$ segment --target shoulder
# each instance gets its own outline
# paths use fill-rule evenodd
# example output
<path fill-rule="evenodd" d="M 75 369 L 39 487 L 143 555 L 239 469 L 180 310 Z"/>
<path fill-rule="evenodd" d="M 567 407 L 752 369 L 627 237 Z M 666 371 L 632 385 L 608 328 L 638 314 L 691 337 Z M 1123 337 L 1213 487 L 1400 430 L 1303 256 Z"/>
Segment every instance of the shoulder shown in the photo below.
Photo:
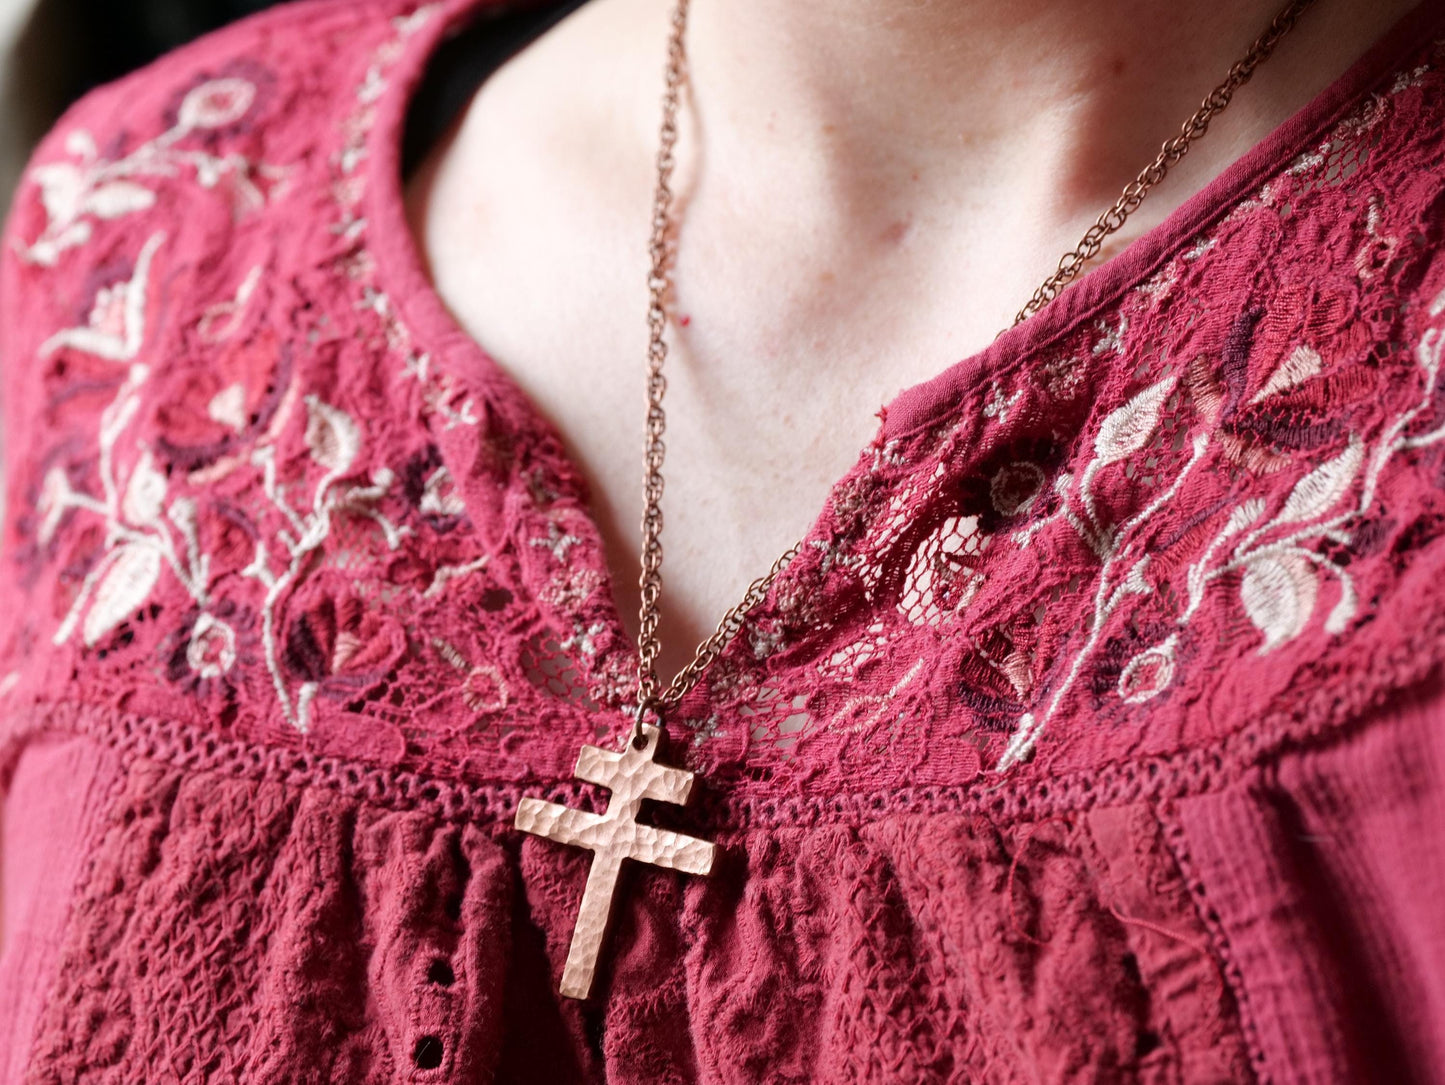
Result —
<path fill-rule="evenodd" d="M 141 640 L 148 607 L 199 608 L 215 577 L 243 577 L 256 552 L 253 521 L 234 512 L 243 483 L 294 444 L 304 452 L 308 417 L 330 418 L 329 408 L 310 408 L 313 391 L 334 387 L 338 344 L 379 334 L 361 329 L 353 264 L 364 258 L 362 197 L 381 110 L 405 97 L 383 93 L 418 35 L 438 33 L 461 2 L 423 6 L 401 0 L 311 0 L 274 9 L 198 41 L 87 97 L 73 107 L 37 149 L 16 194 L 0 249 L 0 356 L 3 360 L 7 489 L 3 591 L 29 602 L 6 617 L 8 652 L 40 657 L 21 643 L 92 646 L 121 635 Z M 235 522 L 224 561 L 208 551 L 212 534 Z M 357 371 L 373 363 L 373 354 L 358 354 Z"/>
<path fill-rule="evenodd" d="M 227 333 L 260 280 L 286 264 L 318 263 L 335 250 L 335 226 L 347 178 L 359 169 L 386 65 L 401 50 L 404 40 L 440 9 L 396 0 L 314 0 L 282 6 L 214 33 L 88 95 L 68 111 L 37 149 L 17 189 L 0 248 L 0 355 L 4 360 L 10 486 L 25 486 L 25 458 L 41 444 L 62 442 L 67 433 L 98 420 L 94 415 L 137 361 L 178 374 L 202 355 L 193 344 Z"/>
<path fill-rule="evenodd" d="M 354 3 L 314 0 L 279 7 L 209 35 L 114 83 L 92 92 L 70 109 L 37 149 L 18 189 L 7 226 L 5 253 L 10 279 L 61 277 L 97 260 L 97 248 L 116 248 L 123 238 L 158 222 L 181 228 L 180 213 L 214 205 L 234 219 L 269 202 L 291 169 L 304 164 L 307 155 L 334 138 L 334 127 L 366 93 L 366 73 L 380 44 L 397 36 L 397 24 L 413 6 L 394 0 Z"/>
<path fill-rule="evenodd" d="M 25 382 L 68 345 L 112 365 L 134 356 L 149 305 L 142 295 L 156 292 L 151 277 L 163 253 L 165 292 L 173 300 L 204 289 L 190 274 L 223 276 L 255 255 L 241 251 L 262 244 L 262 235 L 313 217 L 329 161 L 362 149 L 348 146 L 345 126 L 370 104 L 378 56 L 406 30 L 405 21 L 432 11 L 395 0 L 313 0 L 282 6 L 212 34 L 88 95 L 68 111 L 35 152 L 13 200 L 0 255 L 0 338 L 11 406 L 24 411 Z"/>

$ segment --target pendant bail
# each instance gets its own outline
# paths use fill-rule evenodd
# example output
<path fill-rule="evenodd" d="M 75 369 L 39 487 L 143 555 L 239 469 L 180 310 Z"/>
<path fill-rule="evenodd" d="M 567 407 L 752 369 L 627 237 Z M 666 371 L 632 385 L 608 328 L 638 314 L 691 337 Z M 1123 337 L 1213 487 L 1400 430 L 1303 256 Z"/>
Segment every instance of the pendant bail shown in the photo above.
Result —
<path fill-rule="evenodd" d="M 663 702 L 661 696 L 650 694 L 641 699 L 635 711 L 633 727 L 629 739 L 629 745 L 639 749 L 644 749 L 648 741 L 645 731 L 646 716 L 650 710 L 654 718 L 656 727 L 659 733 L 665 733 L 665 719 L 663 713 Z"/>

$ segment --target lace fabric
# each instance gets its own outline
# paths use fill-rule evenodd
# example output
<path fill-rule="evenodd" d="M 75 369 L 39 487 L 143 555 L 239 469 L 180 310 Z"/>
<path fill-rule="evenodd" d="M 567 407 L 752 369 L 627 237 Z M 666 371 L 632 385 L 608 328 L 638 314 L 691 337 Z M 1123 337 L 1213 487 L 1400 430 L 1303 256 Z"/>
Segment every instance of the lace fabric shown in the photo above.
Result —
<path fill-rule="evenodd" d="M 674 756 L 706 774 L 700 810 L 655 815 L 720 838 L 720 870 L 706 882 L 630 875 L 596 1004 L 559 1003 L 553 992 L 585 877 L 586 855 L 512 833 L 509 816 L 522 792 L 594 808 L 603 798 L 570 777 L 579 744 L 621 735 L 633 668 L 580 474 L 501 368 L 461 334 L 426 283 L 401 213 L 396 153 L 408 98 L 438 41 L 487 2 L 429 4 L 299 4 L 228 29 L 81 103 L 41 147 L 15 202 L 0 275 L 10 448 L 2 763 L 13 768 L 43 734 L 82 735 L 115 760 L 108 796 L 75 839 L 88 858 L 56 923 L 61 946 L 25 1062 L 29 1081 L 751 1080 L 1288 1080 L 1440 1065 L 1445 1041 L 1423 1026 L 1384 1056 L 1371 1047 L 1369 1018 L 1298 1009 L 1331 997 L 1322 964 L 1287 1007 L 1273 986 L 1296 930 L 1336 929 L 1302 904 L 1307 885 L 1370 901 L 1371 884 L 1393 886 L 1381 941 L 1349 952 L 1367 976 L 1445 957 L 1438 935 L 1401 919 L 1445 881 L 1434 851 L 1415 877 L 1344 883 L 1290 850 L 1304 755 L 1375 742 L 1373 800 L 1319 808 L 1321 831 L 1345 835 L 1380 824 L 1427 838 L 1445 823 L 1425 768 L 1383 751 L 1437 750 L 1438 701 L 1402 712 L 1403 691 L 1433 688 L 1441 647 L 1445 144 L 1440 16 L 1423 8 L 1331 90 L 1148 236 L 993 347 L 889 405 L 879 435 L 832 493 L 794 563 L 674 721 Z M 1290 862 L 1230 879 L 1230 848 Z M 1420 978 L 1417 1004 L 1445 1013 L 1445 997 Z M 1301 936 L 1300 946 L 1337 964 L 1338 946 Z"/>

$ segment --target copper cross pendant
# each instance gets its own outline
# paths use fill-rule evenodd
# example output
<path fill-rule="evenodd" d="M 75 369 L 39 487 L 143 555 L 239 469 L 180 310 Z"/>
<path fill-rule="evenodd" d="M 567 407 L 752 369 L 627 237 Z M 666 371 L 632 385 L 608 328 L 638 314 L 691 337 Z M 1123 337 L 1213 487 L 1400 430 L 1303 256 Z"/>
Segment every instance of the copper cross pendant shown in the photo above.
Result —
<path fill-rule="evenodd" d="M 580 750 L 574 776 L 612 791 L 606 814 L 597 815 L 531 797 L 522 799 L 515 815 L 515 828 L 561 843 L 587 848 L 594 853 L 561 982 L 560 994 L 577 999 L 588 998 L 623 859 L 630 859 L 698 875 L 710 874 L 716 845 L 706 841 L 639 823 L 636 819 L 643 798 L 681 805 L 688 799 L 695 774 L 654 762 L 661 733 L 655 725 L 643 724 L 641 747 L 630 741 L 621 753 L 587 745 Z"/>

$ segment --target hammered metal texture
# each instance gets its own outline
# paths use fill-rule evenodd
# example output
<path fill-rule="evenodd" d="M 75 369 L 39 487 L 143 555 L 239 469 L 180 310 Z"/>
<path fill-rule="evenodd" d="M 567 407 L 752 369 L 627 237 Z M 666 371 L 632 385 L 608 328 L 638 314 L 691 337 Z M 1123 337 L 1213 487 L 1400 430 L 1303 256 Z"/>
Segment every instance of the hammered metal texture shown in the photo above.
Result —
<path fill-rule="evenodd" d="M 629 742 L 621 753 L 587 745 L 580 751 L 575 771 L 577 778 L 608 788 L 612 793 L 606 813 L 597 815 L 534 798 L 523 798 L 515 815 L 515 828 L 564 844 L 586 848 L 594 853 L 560 987 L 562 995 L 582 999 L 589 995 L 609 919 L 622 862 L 628 859 L 696 875 L 708 875 L 712 866 L 716 845 L 693 837 L 639 823 L 636 818 L 644 799 L 683 805 L 688 800 L 694 773 L 658 764 L 655 759 L 661 733 L 655 725 L 641 727 L 642 746 Z"/>

